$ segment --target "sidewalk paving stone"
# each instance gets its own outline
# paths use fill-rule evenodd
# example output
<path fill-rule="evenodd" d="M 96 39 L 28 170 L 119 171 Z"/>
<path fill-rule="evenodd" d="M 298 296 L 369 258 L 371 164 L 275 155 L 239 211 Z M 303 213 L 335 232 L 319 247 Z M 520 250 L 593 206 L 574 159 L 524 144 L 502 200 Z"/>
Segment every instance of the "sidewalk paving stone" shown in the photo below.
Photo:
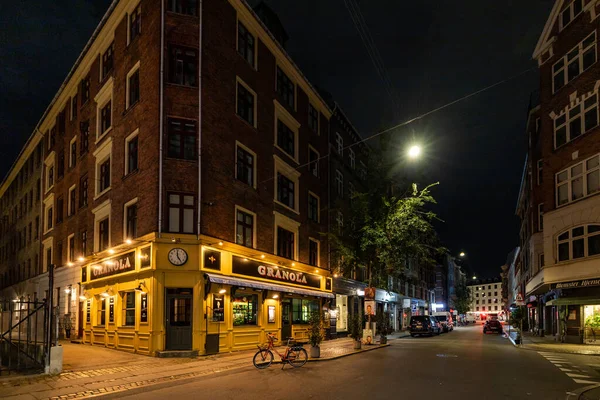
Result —
<path fill-rule="evenodd" d="M 510 329 L 510 338 L 512 343 L 519 348 L 529 350 L 541 352 L 549 352 L 573 354 L 586 355 L 600 356 L 600 345 L 563 343 L 558 342 L 556 336 L 535 336 L 529 332 L 524 332 L 521 336 L 521 344 L 516 344 L 518 334 L 518 330 L 512 327 Z M 509 334 L 508 325 L 506 325 L 504 329 L 508 337 Z"/>

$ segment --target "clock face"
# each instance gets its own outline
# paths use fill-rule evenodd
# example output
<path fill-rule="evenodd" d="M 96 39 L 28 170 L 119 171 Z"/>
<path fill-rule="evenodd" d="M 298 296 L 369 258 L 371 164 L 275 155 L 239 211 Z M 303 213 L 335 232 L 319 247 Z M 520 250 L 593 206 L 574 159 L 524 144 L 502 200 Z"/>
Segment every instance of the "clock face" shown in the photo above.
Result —
<path fill-rule="evenodd" d="M 168 258 L 171 263 L 178 266 L 185 264 L 187 262 L 188 256 L 187 252 L 184 249 L 180 248 L 172 248 L 168 254 Z"/>

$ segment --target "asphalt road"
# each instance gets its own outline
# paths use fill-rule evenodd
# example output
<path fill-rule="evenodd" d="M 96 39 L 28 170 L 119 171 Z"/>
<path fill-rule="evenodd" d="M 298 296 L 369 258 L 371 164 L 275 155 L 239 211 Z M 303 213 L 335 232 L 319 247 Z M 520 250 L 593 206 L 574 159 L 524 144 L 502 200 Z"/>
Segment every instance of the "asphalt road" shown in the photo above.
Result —
<path fill-rule="evenodd" d="M 593 381 L 600 382 L 600 357 L 543 354 L 533 351 L 517 349 L 507 339 L 495 334 L 483 335 L 479 326 L 457 328 L 452 332 L 438 336 L 398 339 L 389 347 L 332 361 L 309 363 L 298 369 L 273 365 L 267 370 L 247 369 L 211 378 L 181 381 L 172 386 L 141 389 L 133 395 L 119 397 L 130 399 L 186 399 L 191 398 L 232 399 L 372 399 L 494 399 L 565 399 L 568 391 L 588 386 Z M 577 378 L 587 383 L 577 383 Z"/>

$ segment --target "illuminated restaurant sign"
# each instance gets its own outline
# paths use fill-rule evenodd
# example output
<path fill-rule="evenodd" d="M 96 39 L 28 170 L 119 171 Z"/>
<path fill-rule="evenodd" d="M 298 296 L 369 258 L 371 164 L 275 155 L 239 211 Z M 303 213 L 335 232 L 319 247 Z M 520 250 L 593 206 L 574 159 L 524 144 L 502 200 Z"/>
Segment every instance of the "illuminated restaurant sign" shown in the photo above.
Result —
<path fill-rule="evenodd" d="M 551 284 L 551 289 L 561 289 L 580 288 L 585 287 L 600 286 L 600 279 L 584 279 L 586 280 L 581 280 L 565 282 L 555 283 Z"/>
<path fill-rule="evenodd" d="M 233 256 L 232 263 L 232 272 L 236 274 L 260 278 L 283 283 L 290 283 L 298 285 L 321 289 L 321 276 L 309 274 L 294 270 L 267 264 L 237 256 Z"/>
<path fill-rule="evenodd" d="M 135 269 L 135 251 L 134 251 L 108 259 L 97 264 L 91 265 L 91 280 L 93 280 L 136 270 Z"/>

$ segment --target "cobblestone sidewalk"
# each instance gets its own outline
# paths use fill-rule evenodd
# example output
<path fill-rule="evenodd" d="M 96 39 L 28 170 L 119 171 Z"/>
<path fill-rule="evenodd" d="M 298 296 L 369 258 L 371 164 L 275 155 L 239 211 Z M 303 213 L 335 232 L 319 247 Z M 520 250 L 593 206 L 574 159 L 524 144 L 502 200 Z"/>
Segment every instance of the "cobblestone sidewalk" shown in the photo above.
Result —
<path fill-rule="evenodd" d="M 252 357 L 256 350 L 245 351 L 193 358 L 169 359 L 147 357 L 104 348 L 84 345 L 65 344 L 65 353 L 69 354 L 65 359 L 65 372 L 52 376 L 45 375 L 0 379 L 0 398 L 12 400 L 70 399 L 101 396 L 166 382 L 210 375 L 245 368 L 252 368 Z M 373 350 L 387 346 L 377 344 L 369 346 L 363 346 L 361 350 L 353 350 L 353 342 L 349 337 L 323 342 L 321 346 L 321 358 L 308 361 L 325 361 Z"/>

